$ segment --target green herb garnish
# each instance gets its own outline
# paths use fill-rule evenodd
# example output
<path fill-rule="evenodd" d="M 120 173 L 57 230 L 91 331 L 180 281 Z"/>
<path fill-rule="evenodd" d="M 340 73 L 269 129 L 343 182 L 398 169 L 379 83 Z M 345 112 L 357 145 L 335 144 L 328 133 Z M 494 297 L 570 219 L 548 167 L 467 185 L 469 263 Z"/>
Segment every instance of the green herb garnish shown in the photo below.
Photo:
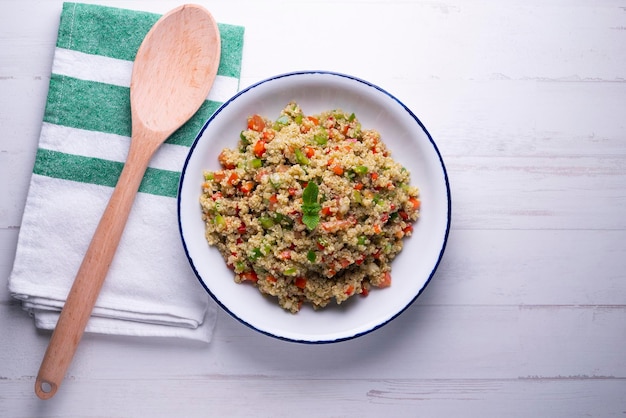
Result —
<path fill-rule="evenodd" d="M 313 181 L 309 181 L 303 192 L 302 197 L 303 201 L 302 206 L 302 210 L 303 214 L 302 221 L 310 231 L 316 227 L 320 220 L 319 213 L 321 209 L 321 206 L 318 202 L 318 196 L 319 190 L 317 184 Z"/>

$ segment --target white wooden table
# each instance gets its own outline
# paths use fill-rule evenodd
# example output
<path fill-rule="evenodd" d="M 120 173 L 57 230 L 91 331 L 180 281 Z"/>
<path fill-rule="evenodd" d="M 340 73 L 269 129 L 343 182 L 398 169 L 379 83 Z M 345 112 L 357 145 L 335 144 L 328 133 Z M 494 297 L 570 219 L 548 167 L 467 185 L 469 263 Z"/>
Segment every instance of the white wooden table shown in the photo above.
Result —
<path fill-rule="evenodd" d="M 51 401 L 40 401 L 33 393 L 34 380 L 50 334 L 36 331 L 31 319 L 9 295 L 6 284 L 12 265 L 47 93 L 61 1 L 0 0 L 0 394 L 0 415 L 8 417 L 70 416 L 90 417 L 177 416 L 462 417 L 623 417 L 626 413 L 626 6 L 625 0 L 515 0 L 381 1 L 363 0 L 315 1 L 201 1 L 219 21 L 246 26 L 241 88 L 277 73 L 305 69 L 324 69 L 356 75 L 391 91 L 420 117 L 438 144 L 448 169 L 453 197 L 452 230 L 442 264 L 424 294 L 399 318 L 372 334 L 340 344 L 313 346 L 284 342 L 256 333 L 221 311 L 211 345 L 179 341 L 86 335 L 60 392 Z M 103 1 L 99 4 L 163 13 L 180 4 L 174 1 Z M 333 48 L 345 41 L 350 53 L 333 53 Z"/>

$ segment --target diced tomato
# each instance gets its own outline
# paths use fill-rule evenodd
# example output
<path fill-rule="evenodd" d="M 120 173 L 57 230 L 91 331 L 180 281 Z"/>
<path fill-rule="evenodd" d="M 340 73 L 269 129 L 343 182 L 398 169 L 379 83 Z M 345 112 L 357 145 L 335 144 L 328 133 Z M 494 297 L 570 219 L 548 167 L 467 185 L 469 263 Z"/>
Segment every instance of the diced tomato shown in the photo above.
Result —
<path fill-rule="evenodd" d="M 360 294 L 363 297 L 367 297 L 369 293 L 369 289 L 367 287 L 363 286 Z"/>
<path fill-rule="evenodd" d="M 266 279 L 268 281 L 272 283 L 276 283 L 277 281 L 277 280 L 274 276 L 268 275 Z"/>
<path fill-rule="evenodd" d="M 349 220 L 337 220 L 335 221 L 331 221 L 323 222 L 322 221 L 321 226 L 325 231 L 330 232 L 335 232 L 341 229 L 347 229 L 353 223 Z"/>
<path fill-rule="evenodd" d="M 242 276 L 243 280 L 250 281 L 255 283 L 258 281 L 258 277 L 255 271 L 251 270 L 252 271 L 248 271 L 241 273 L 241 278 Z"/>
<path fill-rule="evenodd" d="M 295 195 L 297 191 L 296 188 L 290 187 L 292 188 L 288 188 L 288 193 L 290 196 L 294 196 Z"/>
<path fill-rule="evenodd" d="M 258 157 L 260 158 L 265 152 L 266 150 L 265 143 L 266 145 L 265 141 L 261 140 L 258 140 L 255 144 L 253 150 L 254 154 Z"/>
<path fill-rule="evenodd" d="M 370 175 L 371 179 L 375 181 L 376 180 L 378 179 L 378 173 L 374 172 L 373 171 Z"/>
<path fill-rule="evenodd" d="M 327 206 L 323 207 L 322 206 L 321 213 L 323 216 L 327 216 L 330 215 L 331 211 L 330 207 L 325 207 Z"/>
<path fill-rule="evenodd" d="M 412 233 L 413 229 L 413 226 L 410 224 L 403 229 L 404 234 L 408 234 Z"/>
<path fill-rule="evenodd" d="M 271 141 L 275 136 L 275 131 L 272 129 L 268 129 L 264 131 L 262 135 L 263 139 L 267 141 Z"/>
<path fill-rule="evenodd" d="M 363 184 L 359 182 L 354 185 L 354 189 L 357 190 L 362 190 L 363 188 Z"/>
<path fill-rule="evenodd" d="M 272 194 L 269 199 L 269 203 L 271 208 L 277 204 L 278 202 L 277 196 L 276 194 Z"/>
<path fill-rule="evenodd" d="M 402 219 L 406 221 L 406 220 L 410 219 L 409 218 L 408 214 L 404 211 L 399 211 L 398 213 Z"/>
<path fill-rule="evenodd" d="M 217 191 L 219 192 L 214 193 L 211 197 L 214 201 L 215 201 L 223 196 L 221 192 Z"/>
<path fill-rule="evenodd" d="M 246 230 L 246 225 L 242 222 L 238 228 L 237 229 L 238 233 L 241 234 L 245 234 Z"/>
<path fill-rule="evenodd" d="M 284 260 L 292 259 L 291 258 L 291 251 L 287 250 L 285 250 L 280 253 L 280 258 Z"/>
<path fill-rule="evenodd" d="M 346 288 L 345 293 L 345 294 L 349 296 L 353 294 L 354 290 L 354 286 L 352 285 L 350 285 Z"/>
<path fill-rule="evenodd" d="M 248 119 L 248 129 L 250 129 L 259 132 L 263 131 L 265 127 L 265 123 L 262 117 L 257 114 L 255 114 Z"/>
<path fill-rule="evenodd" d="M 384 272 L 382 276 L 382 278 L 379 284 L 378 285 L 379 288 L 383 288 L 391 286 L 391 276 L 389 272 Z"/>
<path fill-rule="evenodd" d="M 365 258 L 362 254 L 360 257 L 355 260 L 355 262 L 357 265 L 361 265 L 364 262 Z"/>
<path fill-rule="evenodd" d="M 297 277 L 295 280 L 295 284 L 298 288 L 303 289 L 306 287 L 307 280 L 303 277 Z"/>

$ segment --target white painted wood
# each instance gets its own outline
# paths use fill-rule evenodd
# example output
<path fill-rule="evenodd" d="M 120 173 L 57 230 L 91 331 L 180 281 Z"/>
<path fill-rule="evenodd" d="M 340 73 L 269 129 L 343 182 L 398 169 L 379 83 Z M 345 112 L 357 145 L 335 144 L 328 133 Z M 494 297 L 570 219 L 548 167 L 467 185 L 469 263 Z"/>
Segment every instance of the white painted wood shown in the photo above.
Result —
<path fill-rule="evenodd" d="M 305 2 L 255 1 L 201 2 L 219 21 L 246 26 L 242 87 L 272 75 L 298 69 L 321 68 L 353 74 L 382 86 L 412 108 L 432 134 L 447 164 L 453 195 L 453 227 L 444 260 L 433 280 L 419 300 L 392 323 L 363 338 L 334 345 L 310 346 L 281 342 L 256 333 L 221 312 L 212 344 L 86 335 L 61 392 L 47 404 L 37 399 L 32 390 L 37 369 L 50 335 L 35 330 L 32 321 L 8 295 L 6 281 L 10 273 L 45 103 L 61 1 L 0 0 L 0 251 L 0 416 L 46 416 L 117 417 L 140 416 L 322 416 L 617 417 L 626 414 L 626 139 L 626 4 L 621 0 L 441 1 L 313 0 Z M 180 4 L 172 1 L 85 1 L 163 13 Z"/>

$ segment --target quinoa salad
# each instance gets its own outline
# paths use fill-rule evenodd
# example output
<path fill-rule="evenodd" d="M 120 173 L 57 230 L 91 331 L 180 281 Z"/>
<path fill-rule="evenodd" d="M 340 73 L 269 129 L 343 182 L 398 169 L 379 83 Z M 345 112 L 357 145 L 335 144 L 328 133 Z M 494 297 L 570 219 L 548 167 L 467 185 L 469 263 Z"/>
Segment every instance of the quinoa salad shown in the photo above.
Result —
<path fill-rule="evenodd" d="M 282 308 L 293 313 L 297 313 L 305 302 L 317 309 L 327 306 L 333 299 L 338 305 L 356 295 L 367 296 L 372 288 L 384 288 L 392 285 L 391 262 L 402 249 L 404 237 L 412 235 L 413 223 L 419 218 L 420 202 L 418 188 L 410 185 L 410 173 L 393 158 L 377 130 L 363 128 L 355 114 L 333 109 L 316 115 L 306 115 L 297 103 L 290 102 L 273 121 L 257 114 L 250 116 L 235 148 L 222 150 L 218 158 L 221 168 L 215 171 L 205 171 L 200 200 L 207 242 L 219 250 L 237 283 L 251 283 L 263 294 L 275 297 Z"/>

